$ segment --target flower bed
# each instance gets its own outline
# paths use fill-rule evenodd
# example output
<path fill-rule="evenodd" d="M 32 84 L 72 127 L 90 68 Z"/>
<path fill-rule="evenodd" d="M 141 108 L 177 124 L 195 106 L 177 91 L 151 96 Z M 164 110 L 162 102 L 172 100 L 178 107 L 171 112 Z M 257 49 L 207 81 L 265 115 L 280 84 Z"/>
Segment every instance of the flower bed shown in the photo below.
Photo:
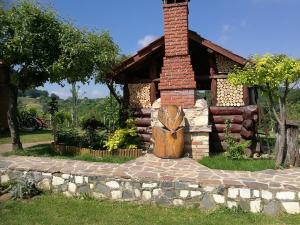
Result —
<path fill-rule="evenodd" d="M 141 149 L 120 149 L 111 151 L 105 150 L 94 150 L 86 148 L 83 148 L 72 146 L 59 145 L 54 143 L 52 143 L 52 148 L 56 153 L 63 154 L 67 154 L 86 155 L 90 155 L 94 157 L 103 157 L 112 156 L 129 157 L 136 158 L 141 156 L 144 155 L 144 151 Z"/>

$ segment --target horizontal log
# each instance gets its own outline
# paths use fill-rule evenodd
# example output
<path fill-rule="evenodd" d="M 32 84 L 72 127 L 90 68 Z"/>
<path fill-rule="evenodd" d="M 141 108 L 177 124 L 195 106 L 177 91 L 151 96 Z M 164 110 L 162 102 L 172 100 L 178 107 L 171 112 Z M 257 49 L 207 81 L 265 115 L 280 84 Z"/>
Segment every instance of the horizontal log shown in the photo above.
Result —
<path fill-rule="evenodd" d="M 248 130 L 253 130 L 254 128 L 254 124 L 253 120 L 244 120 L 242 126 L 243 124 L 243 128 L 244 127 Z"/>
<path fill-rule="evenodd" d="M 227 120 L 231 122 L 231 123 L 242 124 L 243 122 L 243 116 L 241 115 L 226 115 L 222 116 L 216 115 L 212 115 L 211 117 L 211 121 L 212 123 L 221 124 L 225 124 Z"/>
<path fill-rule="evenodd" d="M 149 134 L 138 134 L 138 136 L 142 138 L 142 141 L 146 142 L 150 142 L 151 140 L 151 135 Z"/>
<path fill-rule="evenodd" d="M 145 108 L 141 109 L 137 109 L 133 112 L 133 116 L 136 117 L 151 117 L 151 109 L 148 109 Z"/>
<path fill-rule="evenodd" d="M 152 128 L 150 127 L 137 127 L 138 133 L 141 134 L 151 134 L 152 132 Z"/>
<path fill-rule="evenodd" d="M 226 129 L 226 125 L 224 124 L 216 124 L 212 125 L 212 131 L 216 131 L 220 133 L 224 133 L 225 127 Z M 230 132 L 233 133 L 240 133 L 242 128 L 242 125 L 240 124 L 230 124 Z"/>
<path fill-rule="evenodd" d="M 216 142 L 220 142 L 225 140 L 225 133 L 211 133 L 210 138 L 211 141 Z M 232 137 L 236 140 L 238 141 L 242 139 L 241 135 L 239 134 L 241 133 L 234 133 L 230 134 L 231 136 Z"/>
<path fill-rule="evenodd" d="M 254 115 L 258 114 L 258 106 L 256 105 L 252 105 L 244 107 L 244 109 L 243 116 L 245 120 L 252 119 L 254 119 Z"/>
<path fill-rule="evenodd" d="M 253 139 L 254 135 L 255 137 L 255 132 L 254 131 L 250 131 L 243 127 L 241 130 L 241 135 L 244 139 L 249 140 Z"/>
<path fill-rule="evenodd" d="M 210 107 L 210 113 L 213 115 L 242 115 L 243 113 L 244 112 L 242 107 L 216 107 L 212 106 L 214 107 Z"/>
<path fill-rule="evenodd" d="M 146 127 L 151 126 L 151 118 L 136 118 L 134 121 L 135 125 L 138 127 Z"/>

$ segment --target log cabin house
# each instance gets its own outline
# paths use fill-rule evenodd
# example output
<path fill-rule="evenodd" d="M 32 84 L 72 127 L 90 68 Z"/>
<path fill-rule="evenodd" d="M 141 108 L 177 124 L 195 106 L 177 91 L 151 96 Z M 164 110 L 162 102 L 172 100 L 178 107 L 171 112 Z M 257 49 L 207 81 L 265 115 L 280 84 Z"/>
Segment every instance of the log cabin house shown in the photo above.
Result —
<path fill-rule="evenodd" d="M 156 123 L 155 108 L 166 105 L 178 105 L 183 107 L 187 118 L 186 145 L 187 151 L 194 158 L 200 158 L 211 153 L 225 150 L 224 136 L 225 120 L 231 120 L 231 133 L 238 140 L 243 139 L 252 140 L 255 144 L 255 124 L 258 120 L 255 92 L 247 87 L 240 86 L 236 87 L 231 85 L 226 78 L 235 66 L 243 67 L 246 62 L 244 58 L 202 37 L 195 32 L 188 29 L 189 0 L 163 0 L 164 28 L 164 35 L 156 40 L 116 67 L 113 72 L 113 78 L 116 83 L 124 85 L 124 101 L 134 109 L 135 120 L 140 134 L 144 141 L 146 147 L 150 146 L 151 136 L 151 126 Z M 206 98 L 207 102 L 200 100 L 201 96 Z"/>

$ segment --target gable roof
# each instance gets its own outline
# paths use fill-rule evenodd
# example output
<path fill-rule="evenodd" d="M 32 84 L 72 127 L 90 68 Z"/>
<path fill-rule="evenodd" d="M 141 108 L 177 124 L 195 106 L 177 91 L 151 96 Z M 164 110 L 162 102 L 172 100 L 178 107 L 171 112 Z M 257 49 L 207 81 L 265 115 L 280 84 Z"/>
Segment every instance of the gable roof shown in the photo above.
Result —
<path fill-rule="evenodd" d="M 161 36 L 161 37 L 157 39 L 148 45 L 137 52 L 137 53 L 121 63 L 113 69 L 112 77 L 116 76 L 132 66 L 137 63 L 143 60 L 152 53 L 159 49 L 164 47 L 164 36 Z M 246 63 L 246 59 L 220 46 L 211 41 L 208 40 L 202 37 L 197 33 L 193 31 L 189 30 L 189 39 L 194 41 L 206 47 L 219 54 L 224 56 L 241 65 L 245 65 Z"/>

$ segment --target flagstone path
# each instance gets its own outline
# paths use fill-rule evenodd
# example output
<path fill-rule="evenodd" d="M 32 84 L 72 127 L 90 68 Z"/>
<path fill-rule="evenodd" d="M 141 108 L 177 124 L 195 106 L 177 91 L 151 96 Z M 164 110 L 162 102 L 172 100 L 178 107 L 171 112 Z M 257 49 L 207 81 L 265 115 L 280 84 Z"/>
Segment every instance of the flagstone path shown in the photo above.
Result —
<path fill-rule="evenodd" d="M 78 175 L 85 176 L 113 177 L 127 179 L 140 179 L 162 181 L 173 181 L 192 182 L 201 185 L 210 185 L 215 186 L 222 185 L 226 187 L 234 186 L 235 187 L 247 187 L 253 189 L 285 190 L 300 191 L 300 168 L 280 170 L 268 170 L 257 172 L 227 171 L 210 169 L 198 163 L 191 159 L 186 158 L 175 160 L 157 158 L 153 154 L 148 154 L 135 160 L 122 164 L 102 163 L 68 160 L 34 157 L 0 157 L 0 170 L 4 171 L 8 169 L 10 170 L 29 171 L 38 171 L 48 173 L 57 173 Z"/>

